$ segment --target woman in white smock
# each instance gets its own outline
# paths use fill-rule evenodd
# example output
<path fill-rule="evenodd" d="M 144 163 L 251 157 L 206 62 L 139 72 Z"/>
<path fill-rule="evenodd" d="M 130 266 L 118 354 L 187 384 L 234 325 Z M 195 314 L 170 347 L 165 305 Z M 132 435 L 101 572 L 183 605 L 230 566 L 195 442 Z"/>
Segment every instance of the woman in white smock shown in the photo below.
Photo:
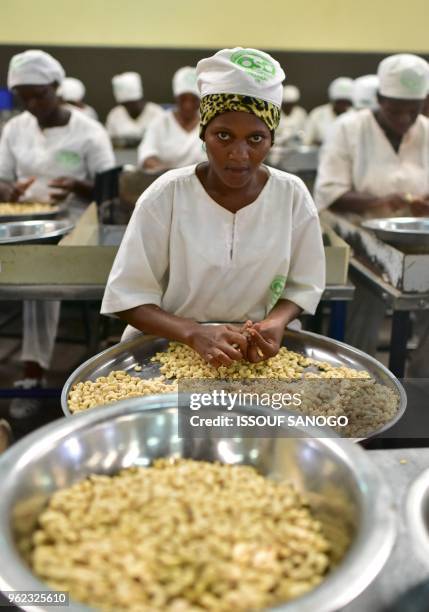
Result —
<path fill-rule="evenodd" d="M 64 107 L 56 91 L 64 76 L 64 70 L 57 60 L 41 50 L 30 50 L 13 57 L 9 65 L 8 86 L 18 97 L 26 110 L 6 124 L 0 139 L 0 202 L 11 202 L 22 200 L 44 202 L 66 200 L 75 208 L 82 207 L 92 199 L 95 175 L 114 166 L 113 151 L 107 134 L 102 126 L 79 111 Z M 23 312 L 23 349 L 21 358 L 25 362 L 24 381 L 18 381 L 17 385 L 29 388 L 41 385 L 45 369 L 49 368 L 55 341 L 61 302 L 39 301 L 25 301 Z M 15 418 L 26 416 L 37 406 L 30 401 L 17 399 L 12 402 L 11 410 Z"/>
<path fill-rule="evenodd" d="M 349 116 L 339 119 L 335 133 L 322 152 L 315 189 L 316 204 L 320 210 L 331 206 L 335 211 L 355 213 L 362 217 L 387 217 L 395 215 L 408 215 L 423 211 L 429 212 L 429 120 L 420 113 L 426 95 L 429 78 L 429 66 L 423 58 L 409 54 L 399 54 L 383 59 L 378 68 L 379 85 L 378 106 L 376 110 L 361 110 Z M 346 335 L 347 341 L 371 354 L 376 352 L 379 329 L 385 313 L 384 303 L 360 285 L 350 309 Z M 415 352 L 414 360 L 419 359 L 420 349 Z"/>
<path fill-rule="evenodd" d="M 182 67 L 175 73 L 172 83 L 176 106 L 167 112 L 150 126 L 138 149 L 138 160 L 140 165 L 149 172 L 161 172 L 165 170 L 182 167 L 205 160 L 206 156 L 199 135 L 199 108 L 200 102 L 195 69 L 191 67 Z"/>
<path fill-rule="evenodd" d="M 163 115 L 164 112 L 161 106 L 152 102 L 145 100 L 144 93 L 143 83 L 139 74 L 135 72 L 126 72 L 112 77 L 112 86 L 115 99 L 118 104 L 109 112 L 106 121 L 106 129 L 114 145 L 122 145 L 124 142 L 129 143 L 135 142 L 136 145 L 140 142 L 148 127 L 158 118 Z"/>
<path fill-rule="evenodd" d="M 309 113 L 304 138 L 304 144 L 309 145 L 321 145 L 325 143 L 332 131 L 333 125 L 338 117 L 351 109 L 352 105 L 353 80 L 347 77 L 337 77 L 329 86 L 328 90 L 329 102 L 315 108 Z"/>
<path fill-rule="evenodd" d="M 294 144 L 301 142 L 304 136 L 304 132 L 307 118 L 307 113 L 304 108 L 298 105 L 300 97 L 300 91 L 295 85 L 285 85 L 283 89 L 282 108 L 280 123 L 276 133 L 276 145 Z"/>
<path fill-rule="evenodd" d="M 84 102 L 86 90 L 85 86 L 79 79 L 72 77 L 66 77 L 62 82 L 57 92 L 60 98 L 67 104 L 71 105 L 74 109 L 78 109 L 83 113 L 92 119 L 98 121 L 98 115 L 94 108 Z"/>
<path fill-rule="evenodd" d="M 102 314 L 115 314 L 129 324 L 125 336 L 142 331 L 188 344 L 213 366 L 228 365 L 245 357 L 255 363 L 278 353 L 285 326 L 304 311 L 314 313 L 324 287 L 325 259 L 317 211 L 309 193 L 300 178 L 263 165 L 263 161 L 270 150 L 279 121 L 284 73 L 277 61 L 267 54 L 253 49 L 225 49 L 198 63 L 197 72 L 201 101 L 200 135 L 206 146 L 208 161 L 167 172 L 146 190 L 137 203 L 111 271 L 102 304 Z M 205 321 L 246 322 L 250 340 L 241 327 L 227 325 L 211 326 L 199 325 Z"/>

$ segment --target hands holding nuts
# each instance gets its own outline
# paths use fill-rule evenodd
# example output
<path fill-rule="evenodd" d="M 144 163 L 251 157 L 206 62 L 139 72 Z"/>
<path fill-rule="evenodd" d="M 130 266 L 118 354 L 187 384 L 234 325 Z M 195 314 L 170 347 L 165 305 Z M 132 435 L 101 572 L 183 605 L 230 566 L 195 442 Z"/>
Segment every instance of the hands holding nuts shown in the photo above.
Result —
<path fill-rule="evenodd" d="M 208 326 L 200 325 L 196 326 L 189 338 L 189 345 L 207 362 L 214 367 L 229 366 L 235 361 L 245 360 L 254 363 L 260 362 L 276 355 L 280 348 L 285 326 L 275 321 L 267 319 L 256 323 L 249 320 L 242 326 L 229 324 Z"/>

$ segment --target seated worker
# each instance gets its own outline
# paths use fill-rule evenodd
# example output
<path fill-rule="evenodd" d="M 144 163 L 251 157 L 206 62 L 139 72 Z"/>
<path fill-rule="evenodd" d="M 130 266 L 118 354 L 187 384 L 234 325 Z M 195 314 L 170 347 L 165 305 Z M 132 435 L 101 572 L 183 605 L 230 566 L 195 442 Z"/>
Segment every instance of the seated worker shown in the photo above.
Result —
<path fill-rule="evenodd" d="M 378 107 L 378 101 L 377 97 L 379 82 L 377 75 L 370 74 L 359 77 L 354 80 L 352 96 L 353 106 L 354 110 L 370 109 L 375 111 Z"/>
<path fill-rule="evenodd" d="M 66 77 L 62 82 L 57 92 L 62 101 L 78 109 L 92 119 L 98 120 L 98 116 L 94 108 L 83 102 L 86 91 L 84 84 L 78 79 L 71 77 Z"/>
<path fill-rule="evenodd" d="M 199 138 L 199 108 L 200 102 L 196 79 L 195 67 L 182 67 L 174 75 L 172 85 L 176 106 L 154 122 L 147 131 L 138 149 L 138 162 L 147 172 L 160 172 L 185 166 L 205 160 L 206 156 Z"/>
<path fill-rule="evenodd" d="M 429 120 L 420 114 L 426 95 L 429 78 L 429 66 L 423 58 L 409 54 L 399 54 L 385 58 L 378 67 L 379 88 L 378 93 L 378 108 L 362 110 L 339 119 L 335 133 L 324 149 L 320 161 L 315 188 L 315 197 L 318 208 L 323 209 L 331 206 L 335 211 L 356 213 L 361 217 L 387 217 L 395 215 L 412 215 L 422 208 L 429 211 Z M 351 344 L 374 356 L 377 347 L 378 332 L 385 314 L 384 302 L 359 284 L 350 309 L 345 339 Z M 424 347 L 420 346 L 414 354 L 409 373 L 419 377 L 424 370 L 416 368 Z M 428 347 L 425 347 L 426 356 L 423 360 L 427 371 L 429 364 L 427 353 Z"/>
<path fill-rule="evenodd" d="M 280 119 L 284 73 L 278 62 L 266 53 L 252 49 L 223 49 L 197 64 L 197 76 L 201 100 L 199 133 L 206 146 L 208 161 L 167 172 L 157 179 L 142 195 L 137 203 L 110 273 L 102 305 L 102 314 L 116 314 L 128 324 L 123 339 L 143 331 L 188 344 L 213 366 L 227 365 L 244 358 L 256 363 L 278 353 L 285 327 L 304 311 L 314 313 L 324 288 L 325 278 L 325 259 L 317 210 L 306 187 L 298 177 L 267 166 L 263 163 L 271 147 Z M 209 321 L 248 323 L 250 339 L 236 327 L 230 325 L 204 326 L 199 323 Z"/>
<path fill-rule="evenodd" d="M 332 125 L 339 116 L 351 109 L 352 105 L 353 80 L 347 77 L 339 77 L 330 83 L 328 90 L 329 102 L 313 109 L 309 114 L 306 126 L 306 130 L 304 138 L 304 143 L 308 145 L 322 145 L 328 137 L 332 129 Z"/>
<path fill-rule="evenodd" d="M 112 80 L 113 94 L 118 104 L 108 113 L 106 121 L 106 129 L 114 145 L 120 144 L 124 141 L 135 141 L 136 145 L 140 142 L 147 128 L 158 118 L 163 115 L 164 111 L 159 105 L 144 99 L 143 83 L 139 74 L 135 72 L 126 72 L 121 74 L 114 76 Z"/>
<path fill-rule="evenodd" d="M 66 200 L 72 213 L 83 209 L 84 205 L 92 200 L 95 174 L 115 166 L 111 143 L 103 126 L 78 111 L 65 106 L 57 95 L 57 89 L 64 77 L 64 70 L 57 60 L 41 50 L 29 50 L 14 56 L 10 61 L 8 75 L 8 85 L 26 110 L 6 123 L 0 139 L 0 202 L 12 202 L 20 200 L 44 202 Z M 45 370 L 49 367 L 55 342 L 61 302 L 45 301 L 25 301 L 23 312 L 24 325 L 22 359 L 25 363 L 24 381 L 18 381 L 17 385 L 29 388 L 41 385 Z M 24 417 L 37 409 L 37 404 L 27 399 L 15 399 L 11 406 L 11 415 L 15 418 Z"/>
<path fill-rule="evenodd" d="M 306 110 L 297 104 L 300 98 L 300 91 L 295 85 L 285 85 L 283 89 L 281 116 L 280 123 L 276 133 L 276 145 L 284 145 L 294 143 L 298 143 L 302 141 L 304 134 L 307 116 Z"/>

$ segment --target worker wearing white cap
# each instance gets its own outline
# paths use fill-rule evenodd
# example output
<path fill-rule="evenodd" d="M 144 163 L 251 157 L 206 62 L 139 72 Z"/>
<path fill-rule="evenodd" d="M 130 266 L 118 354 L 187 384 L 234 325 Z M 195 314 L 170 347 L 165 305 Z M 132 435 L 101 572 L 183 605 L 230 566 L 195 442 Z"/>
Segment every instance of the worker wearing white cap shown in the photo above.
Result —
<path fill-rule="evenodd" d="M 377 110 L 365 109 L 340 119 L 334 135 L 325 148 L 321 157 L 315 189 L 316 203 L 320 209 L 332 206 L 335 210 L 358 214 L 360 218 L 364 216 L 381 217 L 429 212 L 429 120 L 420 114 L 428 90 L 429 78 L 429 66 L 425 60 L 415 55 L 400 54 L 386 57 L 378 66 L 379 91 Z M 371 354 L 375 353 L 379 328 L 384 315 L 384 303 L 359 286 L 356 298 L 352 306 L 347 337 L 349 342 Z"/>
<path fill-rule="evenodd" d="M 142 167 L 149 172 L 159 172 L 169 169 L 181 167 L 207 159 L 199 137 L 198 127 L 199 123 L 199 107 L 200 103 L 199 92 L 197 85 L 195 68 L 187 66 L 179 69 L 173 76 L 172 87 L 176 105 L 174 109 L 169 110 L 161 117 L 154 122 L 147 131 L 138 150 L 138 160 Z"/>
<path fill-rule="evenodd" d="M 72 77 L 66 77 L 62 82 L 57 92 L 61 99 L 66 103 L 78 109 L 93 120 L 98 120 L 98 116 L 94 108 L 83 102 L 86 91 L 85 85 L 79 79 Z"/>
<path fill-rule="evenodd" d="M 324 143 L 331 133 L 333 124 L 338 117 L 349 110 L 352 106 L 353 80 L 347 77 L 337 77 L 329 86 L 328 91 L 329 103 L 320 106 L 313 109 L 308 116 L 304 141 L 306 145 L 320 145 Z"/>
<path fill-rule="evenodd" d="M 283 89 L 282 108 L 280 124 L 276 133 L 276 144 L 281 145 L 285 145 L 289 143 L 298 142 L 302 140 L 304 133 L 307 116 L 305 109 L 298 105 L 300 98 L 300 91 L 295 85 L 285 85 Z"/>
<path fill-rule="evenodd" d="M 118 105 L 113 108 L 109 113 L 106 120 L 106 128 L 114 144 L 121 144 L 125 141 L 139 143 L 144 135 L 146 129 L 164 112 L 161 106 L 144 99 L 144 90 L 142 80 L 139 74 L 135 72 L 124 72 L 124 73 L 114 76 L 112 80 L 113 94 Z"/>
<path fill-rule="evenodd" d="M 57 89 L 64 77 L 64 71 L 59 62 L 50 55 L 40 50 L 29 50 L 14 56 L 10 62 L 8 74 L 8 86 L 19 99 L 25 111 L 5 124 L 0 141 L 0 202 L 28 201 L 45 202 L 64 200 L 78 206 L 92 200 L 95 174 L 114 167 L 114 156 L 108 136 L 103 127 L 77 110 L 71 110 L 63 105 L 57 94 Z M 40 384 L 44 370 L 49 367 L 54 345 L 59 314 L 59 302 L 32 302 L 24 302 L 23 319 L 24 323 L 22 359 L 25 363 L 25 380 L 23 384 L 27 388 Z M 14 400 L 11 409 L 14 417 L 25 416 L 32 407 L 28 400 Z"/>
<path fill-rule="evenodd" d="M 200 137 L 205 144 L 208 161 L 165 173 L 146 190 L 138 201 L 110 273 L 102 305 L 102 314 L 116 314 L 130 325 L 125 335 L 147 332 L 188 344 L 215 368 L 243 358 L 253 362 L 264 360 L 278 352 L 285 327 L 304 311 L 314 313 L 324 287 L 324 253 L 318 215 L 309 193 L 300 178 L 262 164 L 272 144 L 279 122 L 285 74 L 277 61 L 264 52 L 253 49 L 224 49 L 197 64 L 197 75 L 201 101 Z M 238 328 L 227 325 L 201 326 L 203 321 L 227 321 L 244 324 Z"/>
<path fill-rule="evenodd" d="M 354 80 L 352 98 L 354 110 L 370 109 L 375 111 L 378 106 L 378 101 L 377 97 L 379 85 L 379 80 L 377 75 L 370 75 L 372 74 L 359 77 Z"/>

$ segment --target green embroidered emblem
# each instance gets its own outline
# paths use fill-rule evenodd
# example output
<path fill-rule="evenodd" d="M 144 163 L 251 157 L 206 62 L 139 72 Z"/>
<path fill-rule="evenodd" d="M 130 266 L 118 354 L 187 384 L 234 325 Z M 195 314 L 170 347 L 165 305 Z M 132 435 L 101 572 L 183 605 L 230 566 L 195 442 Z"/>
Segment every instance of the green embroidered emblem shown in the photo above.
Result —
<path fill-rule="evenodd" d="M 268 81 L 270 79 L 275 75 L 276 69 L 273 62 L 260 54 L 252 50 L 244 49 L 233 54 L 230 59 L 234 63 L 242 67 L 258 82 Z"/>
<path fill-rule="evenodd" d="M 405 69 L 402 73 L 400 78 L 401 84 L 411 93 L 409 94 L 414 94 L 418 95 L 421 91 L 422 81 L 424 77 L 423 75 L 416 74 L 413 70 L 409 69 Z"/>
<path fill-rule="evenodd" d="M 66 168 L 74 168 L 78 166 L 81 162 L 81 158 L 79 154 L 73 151 L 63 150 L 58 152 L 57 151 L 55 158 L 57 163 Z"/>
<path fill-rule="evenodd" d="M 284 290 L 286 283 L 286 277 L 281 275 L 276 275 L 270 285 L 270 291 L 268 307 L 269 312 L 275 305 L 281 296 Z"/>

